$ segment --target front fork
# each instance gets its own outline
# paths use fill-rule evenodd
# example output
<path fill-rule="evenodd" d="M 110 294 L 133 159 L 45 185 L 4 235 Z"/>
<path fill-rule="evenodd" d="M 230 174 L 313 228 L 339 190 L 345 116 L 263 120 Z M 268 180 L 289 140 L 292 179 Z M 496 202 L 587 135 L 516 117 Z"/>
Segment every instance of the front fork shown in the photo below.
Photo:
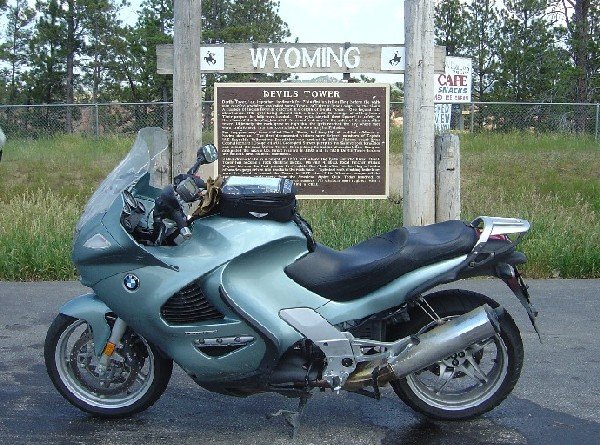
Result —
<path fill-rule="evenodd" d="M 111 356 L 112 356 L 116 348 L 121 342 L 121 340 L 127 328 L 126 324 L 121 318 L 117 318 L 114 323 L 111 334 L 103 349 L 102 354 L 99 359 L 99 362 L 96 368 L 96 372 L 101 375 L 102 375 L 107 371 Z"/>

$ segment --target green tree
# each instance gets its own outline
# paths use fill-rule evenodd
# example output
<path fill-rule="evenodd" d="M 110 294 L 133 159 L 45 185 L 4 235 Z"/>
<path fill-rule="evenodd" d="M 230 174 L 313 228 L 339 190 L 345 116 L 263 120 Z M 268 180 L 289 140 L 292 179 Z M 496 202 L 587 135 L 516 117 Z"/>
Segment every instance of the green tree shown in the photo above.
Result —
<path fill-rule="evenodd" d="M 30 69 L 28 73 L 29 99 L 35 103 L 50 103 L 64 101 L 64 78 L 66 71 L 66 59 L 64 42 L 66 38 L 66 30 L 64 24 L 64 12 L 58 0 L 51 0 L 43 2 L 38 0 L 36 7 L 40 13 L 37 19 L 34 34 L 30 41 Z"/>
<path fill-rule="evenodd" d="M 132 27 L 126 27 L 122 29 L 116 39 L 112 42 L 114 51 L 116 55 L 114 63 L 110 65 L 110 76 L 115 81 L 111 92 L 120 100 L 129 102 L 162 101 L 172 100 L 172 82 L 171 77 L 157 74 L 156 45 L 173 42 L 173 0 L 144 0 L 141 4 L 136 25 Z"/>
<path fill-rule="evenodd" d="M 248 42 L 269 43 L 283 42 L 291 36 L 288 26 L 278 15 L 279 2 L 272 0 L 204 0 L 202 4 L 202 39 L 204 43 L 244 43 Z M 206 76 L 205 100 L 213 100 L 213 85 L 215 81 L 278 81 L 288 78 L 290 74 L 263 74 L 242 73 L 238 74 L 212 74 Z"/>
<path fill-rule="evenodd" d="M 436 44 L 445 46 L 447 55 L 451 56 L 464 55 L 468 40 L 468 30 L 467 26 L 468 18 L 468 14 L 459 0 L 441 0 L 435 7 L 435 26 Z"/>
<path fill-rule="evenodd" d="M 600 102 L 600 5 L 596 2 L 590 6 L 589 34 L 590 38 L 589 47 L 589 55 L 588 66 L 589 78 L 588 87 L 590 91 L 590 96 L 589 101 L 597 103 Z"/>
<path fill-rule="evenodd" d="M 85 11 L 84 4 L 75 0 L 37 0 L 36 9 L 41 12 L 38 17 L 36 31 L 31 41 L 31 49 L 33 92 L 35 98 L 47 103 L 61 101 L 68 104 L 73 104 L 76 86 L 76 69 L 78 65 L 78 58 L 83 46 L 81 17 Z M 73 108 L 67 107 L 65 115 L 65 128 L 67 132 L 72 132 Z"/>
<path fill-rule="evenodd" d="M 26 0 L 15 0 L 13 4 L 7 8 L 7 26 L 2 36 L 6 42 L 0 45 L 0 58 L 6 61 L 8 65 L 5 75 L 6 83 L 6 102 L 12 104 L 20 102 L 24 100 L 22 93 L 23 89 L 23 80 L 22 76 L 28 61 L 29 43 L 32 33 L 32 22 L 35 16 L 35 12 L 32 8 L 28 7 Z"/>
<path fill-rule="evenodd" d="M 589 0 L 558 0 L 555 5 L 558 10 L 562 10 L 565 24 L 563 31 L 563 42 L 567 49 L 572 66 L 563 78 L 565 89 L 565 100 L 582 103 L 591 102 L 598 90 L 598 77 L 600 73 L 599 53 L 600 49 L 600 8 L 598 4 Z M 576 131 L 581 132 L 585 131 L 588 115 L 586 107 L 580 107 L 576 109 L 574 122 Z"/>
<path fill-rule="evenodd" d="M 495 81 L 498 67 L 498 55 L 497 50 L 501 27 L 500 12 L 494 0 L 472 0 L 467 6 L 465 26 L 467 30 L 466 48 L 465 52 L 473 61 L 473 95 L 475 100 L 483 101 Z"/>
<path fill-rule="evenodd" d="M 503 23 L 501 29 L 501 34 L 498 44 L 499 70 L 498 78 L 493 87 L 494 95 L 497 99 L 517 101 L 547 100 L 551 101 L 556 90 L 555 85 L 555 78 L 567 68 L 565 62 L 560 55 L 560 51 L 555 45 L 553 24 L 548 20 L 546 13 L 548 2 L 544 0 L 506 0 L 505 4 L 506 8 L 502 12 Z"/>
<path fill-rule="evenodd" d="M 119 38 L 123 36 L 124 30 L 117 15 L 126 2 L 122 0 L 80 0 L 84 7 L 80 21 L 82 29 L 84 43 L 81 56 L 82 60 L 81 67 L 83 74 L 82 82 L 86 93 L 94 103 L 100 100 L 112 100 L 112 97 L 102 93 L 108 89 L 108 84 L 119 81 L 110 77 L 110 69 L 117 55 L 116 49 L 127 50 L 119 44 Z"/>

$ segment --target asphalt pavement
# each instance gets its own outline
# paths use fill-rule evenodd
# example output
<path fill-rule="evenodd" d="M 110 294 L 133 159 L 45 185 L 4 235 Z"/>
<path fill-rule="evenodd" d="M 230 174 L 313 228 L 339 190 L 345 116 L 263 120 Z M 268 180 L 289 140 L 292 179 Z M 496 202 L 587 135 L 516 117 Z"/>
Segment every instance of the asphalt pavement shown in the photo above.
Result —
<path fill-rule="evenodd" d="M 539 309 L 543 343 L 540 343 L 519 303 L 499 280 L 474 280 L 452 285 L 485 293 L 499 301 L 513 316 L 522 332 L 525 348 L 525 361 L 521 378 L 514 391 L 499 407 L 475 420 L 460 422 L 432 422 L 417 414 L 401 403 L 391 390 L 385 389 L 381 400 L 377 401 L 354 394 L 316 393 L 308 403 L 297 438 L 293 442 L 281 417 L 266 420 L 266 415 L 280 409 L 294 409 L 297 401 L 270 394 L 240 399 L 210 393 L 197 386 L 177 367 L 166 392 L 152 408 L 127 420 L 100 420 L 81 412 L 64 400 L 56 391 L 47 376 L 43 362 L 43 344 L 46 331 L 61 304 L 87 289 L 74 282 L 0 283 L 0 444 L 199 444 L 402 444 L 583 444 L 587 445 L 600 443 L 600 341 L 600 326 L 597 305 L 600 301 L 600 280 L 528 280 L 535 305 Z"/>

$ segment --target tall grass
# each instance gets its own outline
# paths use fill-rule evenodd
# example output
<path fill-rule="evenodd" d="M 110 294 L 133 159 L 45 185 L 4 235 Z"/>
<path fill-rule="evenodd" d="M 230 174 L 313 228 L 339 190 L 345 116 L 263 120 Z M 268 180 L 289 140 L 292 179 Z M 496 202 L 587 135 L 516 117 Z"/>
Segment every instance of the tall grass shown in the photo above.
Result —
<path fill-rule="evenodd" d="M 600 144 L 590 138 L 554 134 L 536 135 L 525 133 L 461 135 L 462 199 L 462 215 L 465 220 L 480 215 L 514 216 L 531 220 L 532 228 L 521 247 L 530 259 L 525 271 L 529 277 L 600 277 Z M 130 148 L 133 138 L 112 137 L 95 140 L 74 136 L 64 136 L 40 141 L 12 141 L 7 144 L 0 168 L 0 280 L 69 279 L 76 277 L 70 258 L 73 228 L 88 197 L 97 185 Z M 335 248 L 342 249 L 376 234 L 390 230 L 402 223 L 401 197 L 395 196 L 387 200 L 302 200 L 300 206 L 302 214 L 312 223 L 318 241 Z M 401 168 L 402 132 L 393 128 L 390 137 L 393 168 Z"/>
<path fill-rule="evenodd" d="M 8 140 L 0 166 L 0 200 L 10 200 L 14 197 L 39 190 L 51 190 L 59 196 L 74 199 L 82 205 L 99 183 L 125 155 L 133 143 L 134 137 L 125 137 L 111 136 L 98 139 L 87 138 L 79 135 L 63 135 L 49 138 L 33 140 Z"/>
<path fill-rule="evenodd" d="M 73 231 L 84 204 L 98 184 L 119 161 L 130 148 L 133 138 L 111 137 L 92 139 L 76 135 L 69 135 L 36 140 L 9 140 L 4 149 L 4 153 L 0 166 L 0 280 L 73 279 L 76 275 L 70 257 Z"/>
<path fill-rule="evenodd" d="M 31 192 L 25 192 L 6 201 L 0 201 L 0 279 L 7 280 L 62 279 L 74 279 L 75 273 L 70 256 L 74 225 L 81 211 L 81 207 L 72 199 L 60 196 L 48 190 L 39 190 Z"/>
<path fill-rule="evenodd" d="M 301 213 L 310 223 L 313 229 L 315 237 L 319 242 L 335 249 L 342 249 L 366 239 L 376 234 L 380 234 L 402 225 L 402 207 L 396 196 L 388 200 L 301 200 L 299 208 Z"/>

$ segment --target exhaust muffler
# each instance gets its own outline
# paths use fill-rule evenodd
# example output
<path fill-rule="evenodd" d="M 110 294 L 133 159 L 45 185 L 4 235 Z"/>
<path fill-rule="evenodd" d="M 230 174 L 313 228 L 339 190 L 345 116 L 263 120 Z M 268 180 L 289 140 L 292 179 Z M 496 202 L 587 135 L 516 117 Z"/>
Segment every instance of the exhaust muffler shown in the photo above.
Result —
<path fill-rule="evenodd" d="M 403 378 L 412 373 L 425 368 L 453 354 L 463 350 L 473 344 L 487 339 L 500 332 L 498 315 L 504 309 L 500 308 L 495 310 L 486 304 L 467 313 L 452 319 L 418 336 L 414 336 L 399 340 L 393 344 L 409 344 L 396 354 L 391 356 L 387 363 L 379 373 L 378 384 L 382 386 L 391 380 Z"/>

